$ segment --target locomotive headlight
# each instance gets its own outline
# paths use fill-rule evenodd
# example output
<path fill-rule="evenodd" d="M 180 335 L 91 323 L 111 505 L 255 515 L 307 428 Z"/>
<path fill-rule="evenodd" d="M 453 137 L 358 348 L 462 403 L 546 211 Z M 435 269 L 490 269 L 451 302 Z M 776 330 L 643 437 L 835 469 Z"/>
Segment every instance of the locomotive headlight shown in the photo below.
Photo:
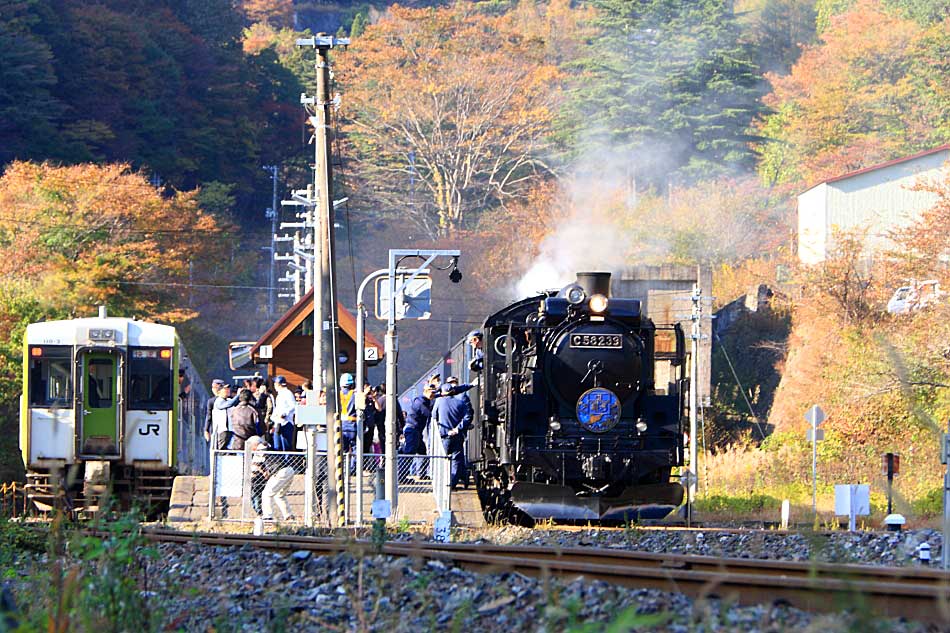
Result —
<path fill-rule="evenodd" d="M 583 288 L 579 286 L 573 286 L 567 290 L 566 297 L 569 303 L 575 305 L 582 303 L 586 297 L 586 294 Z"/>
<path fill-rule="evenodd" d="M 608 303 L 607 297 L 601 294 L 596 294 L 590 297 L 589 307 L 592 313 L 600 314 L 606 310 Z"/>
<path fill-rule="evenodd" d="M 645 433 L 647 429 L 647 425 L 646 422 L 642 421 L 638 421 L 636 424 L 636 428 L 639 433 Z"/>

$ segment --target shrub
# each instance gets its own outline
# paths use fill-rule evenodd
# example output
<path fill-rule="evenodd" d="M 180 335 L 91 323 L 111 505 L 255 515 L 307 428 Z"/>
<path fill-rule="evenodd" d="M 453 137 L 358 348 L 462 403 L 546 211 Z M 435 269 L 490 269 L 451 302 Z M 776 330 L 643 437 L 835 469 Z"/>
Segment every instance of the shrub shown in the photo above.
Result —
<path fill-rule="evenodd" d="M 932 489 L 923 496 L 913 501 L 912 505 L 914 513 L 919 516 L 926 517 L 930 517 L 942 515 L 943 511 L 943 486 Z"/>
<path fill-rule="evenodd" d="M 696 500 L 696 507 L 698 511 L 734 514 L 746 514 L 758 512 L 768 508 L 777 507 L 781 504 L 779 500 L 769 495 L 752 494 L 747 496 L 716 495 Z"/>

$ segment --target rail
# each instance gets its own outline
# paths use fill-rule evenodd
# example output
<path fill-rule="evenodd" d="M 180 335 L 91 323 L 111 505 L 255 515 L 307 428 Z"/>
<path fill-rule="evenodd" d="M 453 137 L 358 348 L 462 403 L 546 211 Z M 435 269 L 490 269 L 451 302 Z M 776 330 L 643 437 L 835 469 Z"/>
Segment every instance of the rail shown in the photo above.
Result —
<path fill-rule="evenodd" d="M 512 571 L 534 576 L 582 577 L 626 586 L 679 592 L 696 597 L 716 595 L 743 604 L 758 604 L 784 600 L 794 607 L 814 611 L 838 611 L 848 606 L 871 610 L 880 615 L 943 624 L 950 624 L 950 573 L 931 569 L 724 558 L 588 548 L 529 547 L 459 543 L 448 544 L 387 542 L 380 547 L 382 554 L 440 560 L 481 572 Z M 290 535 L 252 536 L 149 530 L 145 536 L 154 541 L 239 546 L 245 545 L 285 551 L 304 550 L 323 554 L 350 553 L 375 553 L 378 548 L 369 542 Z"/>

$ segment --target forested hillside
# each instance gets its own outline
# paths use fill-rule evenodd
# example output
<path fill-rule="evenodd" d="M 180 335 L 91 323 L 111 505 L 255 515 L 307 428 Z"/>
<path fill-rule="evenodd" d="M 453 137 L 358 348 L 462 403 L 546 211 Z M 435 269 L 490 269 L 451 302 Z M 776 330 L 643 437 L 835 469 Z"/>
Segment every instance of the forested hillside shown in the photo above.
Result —
<path fill-rule="evenodd" d="M 258 336 L 269 324 L 263 314 L 271 184 L 263 165 L 278 165 L 279 194 L 307 185 L 313 146 L 299 95 L 313 91 L 313 57 L 294 43 L 306 26 L 350 36 L 350 47 L 333 51 L 336 198 L 349 198 L 337 216 L 338 276 L 344 303 L 352 306 L 357 280 L 384 264 L 386 248 L 418 245 L 462 247 L 463 283 L 435 290 L 433 319 L 427 325 L 406 324 L 400 363 L 407 378 L 432 362 L 452 339 L 476 325 L 489 309 L 515 296 L 565 281 L 576 268 L 616 268 L 633 263 L 704 263 L 716 269 L 717 301 L 725 304 L 754 283 L 782 284 L 787 293 L 782 313 L 762 318 L 763 331 L 741 333 L 741 341 L 762 336 L 770 351 L 739 357 L 738 376 L 748 378 L 753 364 L 773 363 L 764 383 L 773 391 L 783 369 L 798 377 L 752 405 L 778 429 L 796 419 L 807 400 L 826 395 L 834 415 L 857 420 L 912 411 L 942 412 L 943 366 L 930 348 L 895 345 L 888 329 L 903 330 L 881 316 L 881 301 L 894 282 L 922 273 L 943 275 L 944 235 L 919 225 L 894 264 L 856 282 L 846 253 L 820 270 L 801 271 L 794 260 L 795 196 L 817 180 L 950 142 L 950 2 L 943 0 L 495 0 L 488 2 L 325 3 L 272 0 L 0 0 L 0 216 L 0 252 L 12 280 L 0 292 L 2 415 L 14 401 L 20 361 L 17 337 L 28 320 L 92 312 L 97 301 L 130 313 L 181 323 L 187 343 L 210 374 L 222 372 L 225 340 Z M 866 378 L 867 391 L 843 389 L 844 368 L 813 372 L 808 341 L 841 352 L 833 361 L 891 354 L 928 359 L 922 367 L 907 362 L 908 372 L 936 371 L 909 390 L 882 369 Z M 750 420 L 736 386 L 723 384 L 713 405 L 724 417 Z M 774 334 L 792 324 L 789 348 Z"/>

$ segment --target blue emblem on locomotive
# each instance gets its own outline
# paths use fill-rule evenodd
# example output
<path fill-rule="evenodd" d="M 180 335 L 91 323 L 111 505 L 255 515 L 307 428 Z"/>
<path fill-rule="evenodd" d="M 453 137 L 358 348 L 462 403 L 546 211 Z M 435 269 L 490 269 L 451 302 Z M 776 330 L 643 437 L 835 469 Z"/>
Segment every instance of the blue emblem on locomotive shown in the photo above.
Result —
<path fill-rule="evenodd" d="M 584 428 L 594 433 L 606 433 L 615 427 L 620 420 L 620 414 L 621 404 L 619 398 L 609 390 L 597 387 L 587 391 L 577 400 L 576 413 L 579 424 Z"/>

